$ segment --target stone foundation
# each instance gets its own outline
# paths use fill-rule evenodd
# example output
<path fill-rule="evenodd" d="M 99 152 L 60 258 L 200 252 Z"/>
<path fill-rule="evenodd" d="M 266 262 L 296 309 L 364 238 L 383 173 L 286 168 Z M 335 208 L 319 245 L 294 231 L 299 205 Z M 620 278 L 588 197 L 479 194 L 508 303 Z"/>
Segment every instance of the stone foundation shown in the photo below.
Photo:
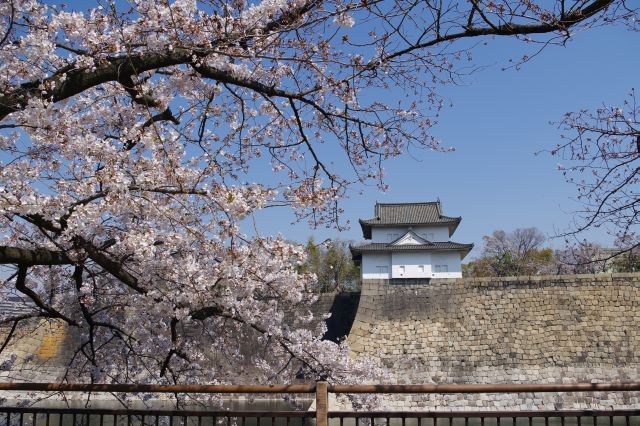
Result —
<path fill-rule="evenodd" d="M 640 376 L 640 274 L 615 274 L 443 280 L 432 280 L 429 285 L 393 286 L 382 280 L 366 280 L 363 284 L 359 310 L 349 337 L 354 357 L 372 357 L 391 374 L 391 381 L 399 383 L 563 383 L 637 381 Z M 389 397 L 389 408 L 398 409 L 498 409 L 570 409 L 638 407 L 640 400 L 636 392 L 589 395 L 480 395 L 463 397 L 458 395 Z"/>
<path fill-rule="evenodd" d="M 66 372 L 69 363 L 77 346 L 77 337 L 73 335 L 73 331 L 60 320 L 42 319 L 35 318 L 21 321 L 10 342 L 0 355 L 0 382 L 58 382 L 62 380 Z M 0 342 L 4 342 L 10 330 L 10 327 L 0 327 Z"/>
<path fill-rule="evenodd" d="M 432 280 L 429 284 L 397 286 L 384 281 L 365 281 L 354 321 L 348 338 L 354 357 L 370 357 L 389 372 L 392 383 L 559 383 L 640 381 L 640 274 L 616 274 L 443 280 Z M 483 395 L 402 395 L 384 397 L 381 409 L 435 410 L 495 410 L 582 409 L 639 408 L 640 393 L 627 393 Z M 60 382 L 78 341 L 60 321 L 33 319 L 21 322 L 16 337 L 0 356 L 0 365 L 15 354 L 16 361 L 10 370 L 0 371 L 0 381 Z M 333 308 L 333 295 L 323 295 L 311 309 L 317 318 Z M 340 326 L 348 330 L 351 316 L 343 315 Z M 0 329 L 0 341 L 4 341 L 8 327 Z M 291 321 L 296 322 L 293 309 L 289 314 Z"/>

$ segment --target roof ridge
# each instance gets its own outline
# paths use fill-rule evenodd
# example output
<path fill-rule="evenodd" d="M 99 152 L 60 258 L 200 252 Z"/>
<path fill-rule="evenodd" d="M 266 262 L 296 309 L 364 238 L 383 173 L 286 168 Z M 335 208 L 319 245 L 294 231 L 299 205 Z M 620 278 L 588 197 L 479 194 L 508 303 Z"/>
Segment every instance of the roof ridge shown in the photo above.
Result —
<path fill-rule="evenodd" d="M 438 201 L 407 202 L 401 203 L 381 203 L 376 201 L 374 212 L 374 217 L 365 219 L 358 220 L 363 230 L 364 238 L 371 239 L 371 227 L 380 226 L 399 226 L 410 225 L 414 226 L 437 225 L 443 225 L 448 224 L 449 234 L 452 235 L 455 229 L 462 219 L 460 216 L 456 217 L 444 215 L 442 211 L 442 202 Z"/>
<path fill-rule="evenodd" d="M 446 223 L 444 222 L 433 222 L 435 221 L 419 222 L 412 221 L 410 222 L 397 222 L 398 225 L 421 225 L 425 224 Z M 453 221 L 460 220 L 463 218 L 460 216 L 456 217 L 446 216 L 439 216 L 439 219 L 444 219 Z M 375 218 L 365 219 L 359 219 L 360 224 L 361 223 L 365 223 L 373 221 L 380 219 L 379 217 L 373 217 Z"/>
<path fill-rule="evenodd" d="M 392 251 L 413 251 L 417 250 L 419 251 L 426 250 L 430 251 L 435 250 L 456 250 L 469 252 L 473 249 L 474 245 L 473 243 L 461 243 L 450 241 L 444 242 L 433 242 L 430 244 L 404 245 L 392 245 L 388 243 L 384 243 L 380 242 L 376 243 L 369 243 L 356 246 L 349 246 L 352 252 L 376 251 L 383 251 L 387 252 Z"/>
<path fill-rule="evenodd" d="M 440 201 L 435 200 L 437 201 L 431 201 L 411 202 L 405 202 L 387 203 L 383 203 L 377 202 L 376 205 L 411 205 L 430 204 L 440 204 Z"/>
<path fill-rule="evenodd" d="M 450 241 L 431 241 L 427 244 L 419 244 L 427 246 L 426 245 L 430 246 L 443 245 L 451 244 L 456 245 L 474 245 L 474 243 L 462 243 L 455 241 L 448 240 Z M 374 245 L 378 245 L 391 247 L 393 245 L 388 242 L 371 242 L 364 241 L 350 245 L 350 247 L 358 247 Z M 397 247 L 399 246 L 394 246 Z"/>

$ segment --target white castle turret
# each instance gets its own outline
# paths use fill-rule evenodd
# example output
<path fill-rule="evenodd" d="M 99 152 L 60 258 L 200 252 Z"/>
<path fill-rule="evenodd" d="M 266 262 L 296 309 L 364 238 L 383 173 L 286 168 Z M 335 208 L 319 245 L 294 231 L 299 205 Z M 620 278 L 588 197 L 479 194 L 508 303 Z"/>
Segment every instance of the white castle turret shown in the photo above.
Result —
<path fill-rule="evenodd" d="M 413 203 L 375 203 L 375 217 L 371 219 L 359 220 L 364 238 L 370 241 L 350 247 L 354 261 L 361 266 L 361 276 L 362 280 L 373 279 L 390 279 L 394 284 L 427 282 L 430 278 L 458 278 L 462 277 L 461 260 L 473 249 L 473 244 L 461 244 L 449 240 L 461 221 L 461 217 L 450 217 L 443 214 L 440 201 Z"/>

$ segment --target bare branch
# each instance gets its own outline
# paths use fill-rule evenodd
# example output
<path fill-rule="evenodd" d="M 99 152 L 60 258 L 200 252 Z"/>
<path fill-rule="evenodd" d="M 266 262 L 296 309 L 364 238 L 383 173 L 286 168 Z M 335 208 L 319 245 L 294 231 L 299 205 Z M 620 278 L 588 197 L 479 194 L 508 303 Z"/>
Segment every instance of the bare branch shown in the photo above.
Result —
<path fill-rule="evenodd" d="M 67 265 L 75 263 L 64 253 L 59 251 L 53 251 L 41 248 L 35 249 L 30 249 L 7 246 L 0 246 L 0 264 L 14 264 L 23 266 L 46 265 Z"/>

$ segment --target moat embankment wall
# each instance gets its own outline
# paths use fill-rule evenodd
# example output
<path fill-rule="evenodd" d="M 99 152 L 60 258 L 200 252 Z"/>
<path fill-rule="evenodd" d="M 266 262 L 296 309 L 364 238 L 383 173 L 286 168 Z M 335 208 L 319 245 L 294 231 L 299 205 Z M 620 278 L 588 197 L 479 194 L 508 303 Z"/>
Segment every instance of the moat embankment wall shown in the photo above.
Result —
<path fill-rule="evenodd" d="M 20 321 L 7 345 L 0 353 L 0 382 L 59 382 L 63 379 L 74 354 L 81 343 L 78 334 L 74 328 L 57 319 L 32 318 Z M 357 307 L 358 294 L 343 294 L 328 293 L 320 295 L 312 305 L 302 307 L 290 306 L 286 311 L 288 321 L 296 325 L 300 310 L 305 317 L 309 309 L 313 314 L 315 321 L 305 326 L 314 330 L 319 329 L 318 323 L 323 320 L 325 314 L 335 312 L 328 325 L 329 329 L 325 335 L 327 339 L 340 340 L 347 334 Z M 17 301 L 0 304 L 0 311 L 10 309 L 15 310 L 16 315 L 30 312 L 33 307 Z M 2 346 L 12 329 L 11 324 L 0 324 L 0 346 Z M 250 375 L 246 377 L 235 375 L 238 383 L 253 383 Z M 246 348 L 247 352 L 255 351 L 249 343 Z"/>
<path fill-rule="evenodd" d="M 10 341 L 0 354 L 0 382 L 58 382 L 62 380 L 78 343 L 77 337 L 73 330 L 60 320 L 52 320 L 35 318 L 21 321 L 19 326 L 15 329 Z M 0 344 L 4 344 L 12 327 L 0 327 Z"/>
<path fill-rule="evenodd" d="M 432 280 L 428 285 L 394 286 L 383 280 L 367 280 L 363 284 L 359 307 L 349 338 L 354 357 L 371 357 L 390 373 L 392 381 L 399 383 L 558 383 L 638 381 L 640 377 L 640 274 L 614 274 L 441 280 Z M 407 409 L 426 408 L 472 408 L 551 409 L 639 407 L 638 393 L 601 394 L 594 395 L 577 394 L 569 395 L 538 394 L 534 395 L 420 396 L 389 398 L 390 407 Z"/>
<path fill-rule="evenodd" d="M 355 320 L 350 324 L 350 314 L 338 321 L 341 329 L 351 329 L 349 336 L 353 357 L 371 357 L 388 371 L 393 383 L 554 383 L 640 381 L 640 274 L 598 275 L 498 278 L 431 281 L 425 286 L 393 286 L 381 281 L 365 281 L 359 303 L 355 294 L 341 304 L 335 304 L 333 295 L 323 295 L 311 309 L 317 317 L 331 310 L 357 309 Z M 599 393 L 594 395 L 578 394 L 550 394 L 490 395 L 397 396 L 385 398 L 383 408 L 394 409 L 523 409 L 530 410 L 541 409 L 636 408 L 640 406 L 640 395 L 636 393 Z M 0 371 L 0 381 L 60 381 L 77 340 L 67 328 L 45 321 L 35 321 L 20 327 L 21 337 L 8 346 L 0 358 L 0 365 L 6 356 L 17 355 L 18 361 L 10 371 Z M 0 329 L 0 340 L 8 329 Z"/>

